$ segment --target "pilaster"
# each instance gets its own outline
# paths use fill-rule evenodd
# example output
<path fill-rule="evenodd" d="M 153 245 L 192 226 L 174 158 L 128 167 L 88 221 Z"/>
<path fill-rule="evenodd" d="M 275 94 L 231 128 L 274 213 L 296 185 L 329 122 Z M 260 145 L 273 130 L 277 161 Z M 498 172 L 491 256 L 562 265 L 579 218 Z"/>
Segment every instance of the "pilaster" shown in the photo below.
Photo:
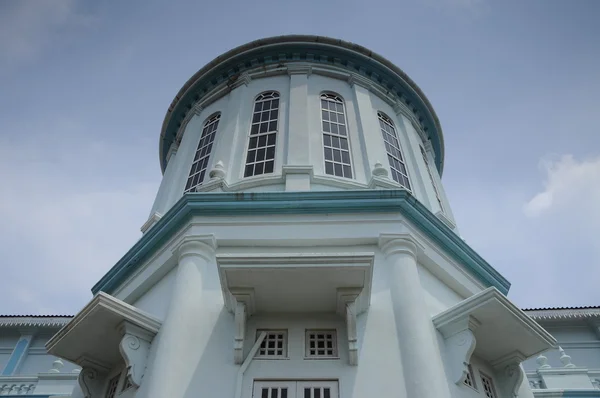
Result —
<path fill-rule="evenodd" d="M 361 77 L 352 75 L 349 81 L 353 89 L 355 100 L 355 111 L 358 119 L 359 129 L 361 140 L 361 145 L 365 157 L 364 162 L 366 179 L 369 180 L 372 175 L 371 166 L 379 162 L 383 162 L 387 163 L 382 167 L 388 168 L 387 159 L 387 154 L 383 143 L 376 112 L 371 101 L 368 81 Z"/>
<path fill-rule="evenodd" d="M 288 72 L 290 76 L 289 108 L 294 111 L 289 113 L 289 116 L 287 165 L 310 165 L 310 159 L 309 135 L 308 116 L 308 79 L 311 69 L 309 65 L 299 64 L 288 64 Z"/>

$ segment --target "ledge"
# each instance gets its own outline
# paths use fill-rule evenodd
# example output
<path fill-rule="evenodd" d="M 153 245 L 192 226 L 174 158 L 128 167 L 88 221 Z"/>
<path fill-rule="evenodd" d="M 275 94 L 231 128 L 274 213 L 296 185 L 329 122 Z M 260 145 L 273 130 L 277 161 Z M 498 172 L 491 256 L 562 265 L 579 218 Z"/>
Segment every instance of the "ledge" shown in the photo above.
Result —
<path fill-rule="evenodd" d="M 64 327 L 46 343 L 46 347 L 49 353 L 79 365 L 83 368 L 79 377 L 81 385 L 82 378 L 89 378 L 95 380 L 94 385 L 99 379 L 98 374 L 105 374 L 121 363 L 125 363 L 127 370 L 127 377 L 133 386 L 139 387 L 144 370 L 147 354 L 152 340 L 160 328 L 161 322 L 155 318 L 101 291 Z M 89 382 L 85 388 L 90 388 Z"/>
<path fill-rule="evenodd" d="M 491 287 L 463 301 L 434 317 L 433 322 L 445 339 L 445 356 L 450 375 L 456 384 L 462 383 L 467 373 L 467 367 L 473 353 L 490 364 L 494 368 L 500 370 L 507 395 L 516 391 L 523 377 L 522 372 L 518 366 L 523 361 L 555 346 L 557 341 L 538 324 L 512 303 L 496 289 Z"/>
<path fill-rule="evenodd" d="M 506 295 L 511 284 L 449 228 L 406 190 L 392 190 L 324 191 L 242 193 L 187 193 L 149 230 L 134 245 L 125 255 L 92 289 L 93 294 L 103 291 L 110 293 L 120 286 L 143 262 L 147 258 L 194 216 L 210 217 L 219 216 L 247 216 L 293 214 L 400 213 L 437 245 L 449 256 L 458 262 L 485 286 L 493 286 Z"/>

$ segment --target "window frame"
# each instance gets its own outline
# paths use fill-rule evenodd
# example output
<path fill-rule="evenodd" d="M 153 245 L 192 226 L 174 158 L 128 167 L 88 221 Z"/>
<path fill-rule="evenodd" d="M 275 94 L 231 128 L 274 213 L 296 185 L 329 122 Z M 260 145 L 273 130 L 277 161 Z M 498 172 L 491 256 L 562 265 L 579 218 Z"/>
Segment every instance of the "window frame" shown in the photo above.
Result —
<path fill-rule="evenodd" d="M 222 113 L 219 111 L 213 113 L 204 120 L 200 136 L 188 174 L 184 188 L 184 193 L 195 192 L 198 187 L 203 185 L 207 172 L 215 144 L 215 140 L 221 119 Z M 209 137 L 207 142 L 203 143 L 207 129 L 215 124 L 217 126 L 207 134 L 212 134 L 212 138 Z M 201 156 L 196 161 L 196 156 L 207 146 L 211 147 L 206 154 Z M 191 184 L 188 188 L 188 183 L 193 180 L 194 175 L 202 175 L 202 178 L 197 180 L 195 185 Z M 194 167 L 202 162 L 206 158 L 206 165 L 194 171 Z"/>
<path fill-rule="evenodd" d="M 473 368 L 471 364 L 468 364 L 467 369 L 467 374 L 463 383 L 465 386 L 475 391 L 479 392 L 478 388 L 477 387 L 476 379 L 474 373 Z M 471 378 L 470 379 L 472 385 L 467 384 L 467 378 Z"/>
<path fill-rule="evenodd" d="M 410 192 L 413 192 L 412 184 L 410 175 L 408 168 L 407 159 L 403 151 L 402 145 L 396 124 L 392 118 L 388 116 L 384 111 L 377 110 L 376 114 L 378 122 L 378 125 L 388 161 L 388 165 L 390 170 L 390 176 L 393 181 Z M 398 143 L 398 147 L 396 148 L 401 158 L 400 160 L 389 151 L 386 144 L 394 146 L 386 140 L 386 134 L 392 135 L 383 129 L 381 123 L 386 124 L 392 128 L 394 133 L 394 138 Z M 391 157 L 402 165 L 406 171 L 406 173 L 402 173 L 402 171 L 393 166 L 390 157 Z M 394 179 L 393 174 L 395 172 L 405 178 L 409 186 L 407 186 L 401 182 Z"/>
<path fill-rule="evenodd" d="M 304 350 L 304 359 L 309 360 L 335 359 L 339 359 L 338 330 L 334 328 L 328 329 L 324 328 L 322 329 L 319 328 L 315 329 L 305 329 Z M 310 352 L 311 349 L 310 344 L 310 339 L 309 335 L 312 333 L 323 333 L 321 334 L 332 333 L 333 355 L 317 355 L 319 354 L 311 355 Z M 324 340 L 327 341 L 327 339 Z M 324 349 L 327 350 L 327 348 Z"/>
<path fill-rule="evenodd" d="M 431 183 L 439 206 L 442 213 L 445 212 L 442 198 L 438 189 L 438 187 L 434 178 L 432 169 L 431 168 L 428 157 L 427 152 L 421 144 L 419 144 L 420 149 Z"/>
<path fill-rule="evenodd" d="M 275 174 L 277 159 L 277 151 L 280 132 L 281 122 L 282 94 L 277 90 L 266 90 L 257 94 L 252 101 L 252 106 L 249 121 L 249 125 L 245 147 L 241 173 L 241 179 L 245 179 Z M 262 102 L 267 100 L 259 100 L 260 97 L 267 94 L 276 94 L 277 98 L 272 98 L 269 100 L 278 99 L 277 112 L 277 118 L 274 120 L 268 119 L 267 124 L 276 121 L 276 129 L 273 131 L 267 131 L 260 134 L 260 126 L 263 121 L 258 121 L 259 130 L 256 134 L 252 135 L 252 129 L 255 124 L 254 119 L 256 113 L 260 114 L 264 110 L 258 111 L 254 110 L 258 101 Z M 254 161 L 248 163 L 249 154 L 250 150 L 254 150 L 258 152 L 259 149 L 265 149 L 265 157 L 263 161 L 256 162 L 256 152 L 254 156 Z M 263 164 L 263 172 L 260 174 L 254 174 L 255 166 L 259 162 Z M 259 147 L 259 136 L 266 136 L 266 142 L 264 147 Z M 266 164 L 270 161 L 273 163 L 273 169 L 269 172 L 264 172 Z M 267 149 L 272 146 L 273 148 L 273 158 L 267 160 Z M 246 169 L 251 163 L 253 166 L 253 174 L 246 176 Z M 257 137 L 257 143 L 255 148 L 250 149 L 250 143 L 253 137 Z M 275 142 L 271 145 L 268 144 L 268 136 L 273 133 L 275 137 Z M 269 109 L 271 112 L 273 109 Z"/>
<path fill-rule="evenodd" d="M 270 388 L 286 389 L 286 398 L 304 398 L 304 389 L 307 388 L 311 389 L 318 388 L 320 389 L 329 388 L 329 398 L 339 398 L 339 380 L 278 380 L 256 379 L 253 381 L 252 392 L 252 396 L 256 398 L 262 398 L 262 388 L 272 389 Z M 281 398 L 280 390 L 278 390 L 277 398 Z M 319 395 L 324 398 L 326 394 L 324 393 Z"/>
<path fill-rule="evenodd" d="M 481 391 L 486 398 L 499 398 L 493 377 L 490 376 L 484 372 L 483 372 L 479 368 L 479 372 L 481 383 Z M 486 378 L 489 383 L 492 395 L 491 397 L 488 397 L 486 391 L 485 384 Z"/>
<path fill-rule="evenodd" d="M 256 341 L 262 332 L 266 332 L 267 334 L 261 345 L 267 341 L 269 334 L 282 333 L 283 335 L 283 355 L 261 355 L 261 347 L 257 350 L 254 359 L 278 360 L 285 359 L 289 359 L 289 351 L 288 347 L 289 341 L 289 333 L 287 329 L 256 329 L 256 335 L 255 339 Z"/>
<path fill-rule="evenodd" d="M 332 91 L 324 91 L 319 94 L 319 118 L 321 134 L 321 142 L 323 161 L 323 174 L 328 176 L 342 178 L 351 180 L 355 180 L 356 174 L 353 161 L 351 140 L 350 139 L 350 130 L 348 122 L 348 114 L 345 99 L 339 94 Z M 329 111 L 331 110 L 323 108 L 322 101 L 324 96 L 333 96 L 338 98 L 341 104 L 344 118 L 344 126 L 346 131 L 345 135 L 325 131 L 324 124 L 326 122 L 330 123 L 331 120 L 325 121 L 323 117 L 323 111 L 331 112 Z M 339 139 L 345 139 L 347 144 L 347 149 L 343 149 L 340 140 L 340 147 L 338 148 L 334 147 L 332 143 L 330 145 L 326 145 L 325 140 L 326 135 L 330 137 L 335 137 Z M 339 150 L 340 152 L 341 159 L 343 159 L 343 152 L 348 152 L 348 163 L 343 163 L 343 160 L 338 161 L 334 160 L 333 150 Z M 342 167 L 342 176 L 335 174 L 335 165 L 339 163 Z M 327 161 L 325 153 L 326 148 L 332 149 L 332 159 Z M 327 163 L 330 162 L 333 166 L 333 174 L 327 173 Z M 351 176 L 345 176 L 344 166 L 350 167 L 349 168 Z M 336 125 L 339 125 L 336 120 Z"/>

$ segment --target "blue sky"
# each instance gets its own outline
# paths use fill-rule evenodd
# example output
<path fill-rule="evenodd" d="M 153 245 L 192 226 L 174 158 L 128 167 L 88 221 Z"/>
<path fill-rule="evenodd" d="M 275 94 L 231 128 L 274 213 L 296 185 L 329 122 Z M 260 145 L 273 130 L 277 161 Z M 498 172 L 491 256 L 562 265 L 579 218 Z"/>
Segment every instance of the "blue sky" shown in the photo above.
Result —
<path fill-rule="evenodd" d="M 208 61 L 233 47 L 261 37 L 294 33 L 326 35 L 361 44 L 388 58 L 411 76 L 428 96 L 440 118 L 446 140 L 446 161 L 443 181 L 464 239 L 513 283 L 509 297 L 522 307 L 581 305 L 600 305 L 600 246 L 596 242 L 600 233 L 600 122 L 596 116 L 600 107 L 600 2 L 540 0 L 518 1 L 459 0 L 387 1 L 256 1 L 250 2 L 41 0 L 0 2 L 0 258 L 3 280 L 0 296 L 0 313 L 74 313 L 91 298 L 90 288 L 140 236 L 139 228 L 147 217 L 161 177 L 158 160 L 158 136 L 165 111 L 182 84 Z"/>

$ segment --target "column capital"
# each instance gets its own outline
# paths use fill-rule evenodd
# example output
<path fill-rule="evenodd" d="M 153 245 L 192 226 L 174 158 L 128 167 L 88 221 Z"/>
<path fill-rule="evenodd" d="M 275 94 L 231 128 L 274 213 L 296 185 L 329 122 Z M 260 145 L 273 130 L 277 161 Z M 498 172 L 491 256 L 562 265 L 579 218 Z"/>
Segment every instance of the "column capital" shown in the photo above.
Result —
<path fill-rule="evenodd" d="M 379 239 L 379 246 L 386 257 L 396 254 L 408 254 L 415 258 L 417 257 L 418 248 L 422 247 L 420 243 L 410 234 L 380 234 Z"/>
<path fill-rule="evenodd" d="M 214 235 L 210 234 L 211 235 L 189 235 L 184 237 L 175 247 L 172 251 L 174 254 L 178 256 L 179 261 L 189 256 L 196 256 L 204 258 L 205 260 L 209 260 L 213 258 L 217 247 L 217 242 Z"/>

